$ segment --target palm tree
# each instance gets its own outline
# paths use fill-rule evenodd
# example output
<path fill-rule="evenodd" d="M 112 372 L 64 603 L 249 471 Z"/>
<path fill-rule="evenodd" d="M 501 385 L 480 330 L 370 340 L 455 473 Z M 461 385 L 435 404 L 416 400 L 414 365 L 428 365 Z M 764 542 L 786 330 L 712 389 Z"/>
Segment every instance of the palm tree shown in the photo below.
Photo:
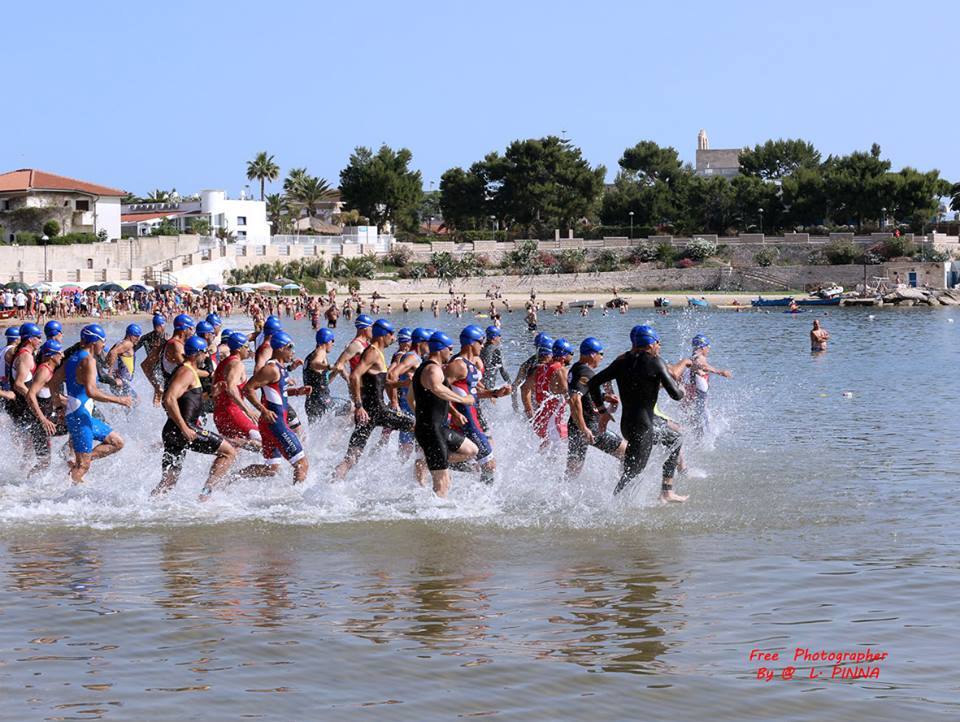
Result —
<path fill-rule="evenodd" d="M 172 198 L 173 192 L 160 189 L 155 189 L 149 193 L 145 200 L 148 203 L 166 203 L 171 202 Z"/>
<path fill-rule="evenodd" d="M 290 209 L 288 201 L 284 196 L 275 193 L 267 195 L 265 199 L 268 220 L 271 225 L 271 230 L 274 235 L 280 234 L 284 228 Z"/>
<path fill-rule="evenodd" d="M 265 181 L 275 181 L 279 176 L 279 167 L 274 161 L 274 156 L 264 151 L 258 153 L 252 161 L 248 161 L 246 176 L 248 180 L 259 180 L 260 184 L 260 201 L 264 200 Z"/>
<path fill-rule="evenodd" d="M 234 233 L 224 226 L 217 229 L 215 234 L 217 238 L 221 241 L 225 243 L 232 243 L 236 241 L 236 237 Z"/>
<path fill-rule="evenodd" d="M 330 186 L 326 180 L 321 178 L 307 175 L 302 178 L 294 190 L 293 199 L 307 210 L 308 217 L 314 218 L 317 206 L 321 203 L 336 196 L 336 190 Z"/>
<path fill-rule="evenodd" d="M 307 172 L 306 168 L 293 168 L 288 171 L 288 175 L 283 182 L 283 188 L 284 192 L 288 197 L 292 197 L 295 193 L 296 189 L 303 179 L 307 177 Z"/>

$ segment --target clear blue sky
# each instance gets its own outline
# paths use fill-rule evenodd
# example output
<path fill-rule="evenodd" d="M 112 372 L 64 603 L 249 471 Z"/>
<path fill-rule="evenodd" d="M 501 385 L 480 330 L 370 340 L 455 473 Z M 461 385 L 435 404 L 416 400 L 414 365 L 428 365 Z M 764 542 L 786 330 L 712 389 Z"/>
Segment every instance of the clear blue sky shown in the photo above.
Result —
<path fill-rule="evenodd" d="M 777 137 L 803 137 L 827 153 L 845 153 L 878 142 L 895 167 L 939 168 L 948 180 L 960 180 L 954 34 L 960 23 L 959 2 L 620 2 L 443 1 L 439 2 L 246 2 L 78 3 L 57 1 L 45 3 L 13 2 L 4 7 L 4 64 L 1 169 L 35 167 L 144 193 L 157 186 L 186 193 L 218 187 L 236 195 L 245 183 L 245 162 L 261 149 L 273 153 L 282 170 L 301 165 L 335 183 L 354 145 L 409 147 L 426 186 L 452 165 L 467 165 L 514 139 L 566 132 L 592 163 L 606 165 L 611 178 L 623 149 L 645 138 L 676 147 L 684 160 L 693 161 L 698 129 L 707 128 L 712 148 L 737 147 Z"/>

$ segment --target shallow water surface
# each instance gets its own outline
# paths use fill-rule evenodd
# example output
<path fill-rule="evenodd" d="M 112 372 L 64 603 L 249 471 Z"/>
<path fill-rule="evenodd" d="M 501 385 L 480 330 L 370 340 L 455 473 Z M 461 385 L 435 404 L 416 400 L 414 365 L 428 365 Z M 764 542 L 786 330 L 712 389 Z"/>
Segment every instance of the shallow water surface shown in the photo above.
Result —
<path fill-rule="evenodd" d="M 835 312 L 821 318 L 835 338 L 827 355 L 810 356 L 806 336 L 813 315 L 676 311 L 543 319 L 546 331 L 576 340 L 590 332 L 618 351 L 630 325 L 651 320 L 661 329 L 666 357 L 678 359 L 693 333 L 704 332 L 713 340 L 712 362 L 736 374 L 712 383 L 713 432 L 705 442 L 685 445 L 692 473 L 677 484 L 691 501 L 669 509 L 655 503 L 662 452 L 627 495 L 613 499 L 616 463 L 593 450 L 580 480 L 563 482 L 563 450 L 539 454 L 528 429 L 513 416 L 506 398 L 492 407 L 499 480 L 492 489 L 456 473 L 451 499 L 440 503 L 412 481 L 412 464 L 398 462 L 394 440 L 379 454 L 368 453 L 344 484 L 325 482 L 344 450 L 349 428 L 338 418 L 308 432 L 311 475 L 304 489 L 290 487 L 288 473 L 267 482 L 239 482 L 202 505 L 196 499 L 209 459 L 192 457 L 175 492 L 158 501 L 148 496 L 159 477 L 161 411 L 142 405 L 130 415 L 104 409 L 128 443 L 121 453 L 95 467 L 84 489 L 70 489 L 59 467 L 33 479 L 13 452 L 0 465 L 0 719 L 442 719 L 479 716 L 506 719 L 829 719 L 956 718 L 960 711 L 954 601 L 960 546 L 955 518 L 960 392 L 951 378 L 960 357 L 960 331 L 947 308 Z M 876 679 L 831 680 L 832 664 L 792 661 L 796 649 L 887 652 Z M 515 313 L 505 320 L 505 351 L 512 370 L 530 350 Z M 302 321 L 292 326 L 304 354 L 312 333 Z M 777 663 L 749 659 L 753 649 L 781 653 Z M 771 682 L 756 679 L 761 665 L 777 672 Z M 349 339 L 349 327 L 338 329 L 338 351 Z M 793 680 L 781 677 L 788 664 L 797 667 Z M 409 326 L 432 319 L 409 313 Z"/>

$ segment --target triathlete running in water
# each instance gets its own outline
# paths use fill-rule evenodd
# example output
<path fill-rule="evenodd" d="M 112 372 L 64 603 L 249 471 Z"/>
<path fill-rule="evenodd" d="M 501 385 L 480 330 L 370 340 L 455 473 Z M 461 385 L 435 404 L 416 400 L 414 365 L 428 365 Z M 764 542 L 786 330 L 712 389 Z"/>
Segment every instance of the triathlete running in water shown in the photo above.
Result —
<path fill-rule="evenodd" d="M 64 362 L 64 380 L 67 398 L 66 416 L 65 420 L 76 459 L 71 470 L 71 477 L 74 483 L 81 484 L 93 461 L 117 452 L 123 447 L 123 438 L 103 421 L 94 417 L 94 401 L 117 404 L 129 408 L 132 404 L 131 397 L 120 397 L 100 391 L 97 385 L 97 368 L 96 357 L 102 354 L 106 340 L 106 335 L 102 327 L 97 324 L 90 324 L 82 329 L 79 349 Z"/>
<path fill-rule="evenodd" d="M 660 356 L 660 338 L 654 329 L 644 324 L 633 328 L 630 334 L 632 349 L 619 357 L 609 366 L 593 376 L 588 385 L 589 392 L 598 408 L 603 402 L 602 384 L 612 380 L 616 382 L 622 403 L 621 431 L 627 442 L 622 474 L 614 493 L 619 494 L 646 466 L 655 438 L 654 410 L 661 385 L 674 400 L 683 399 L 683 391 Z M 688 497 L 677 495 L 673 489 L 673 479 L 679 454 L 679 447 L 664 463 L 660 498 L 664 501 L 684 501 Z"/>
<path fill-rule="evenodd" d="M 350 375 L 350 393 L 354 403 L 356 427 L 348 443 L 348 449 L 344 459 L 336 468 L 333 478 L 342 480 L 358 460 L 374 428 L 380 426 L 402 431 L 412 431 L 414 424 L 413 416 L 387 406 L 384 397 L 388 367 L 384 352 L 394 341 L 394 328 L 388 321 L 381 319 L 372 324 L 372 343 L 363 353 L 358 363 Z"/>
<path fill-rule="evenodd" d="M 532 368 L 538 364 L 540 357 L 540 349 L 547 345 L 551 346 L 551 356 L 553 340 L 544 332 L 539 332 L 534 338 L 535 353 L 522 362 L 512 385 L 512 402 L 514 411 L 519 412 L 521 408 L 520 392 L 523 384 L 528 377 Z M 550 344 L 545 344 L 548 339 Z"/>
<path fill-rule="evenodd" d="M 35 368 L 27 397 L 28 404 L 35 417 L 37 425 L 32 433 L 44 434 L 46 438 L 67 434 L 64 419 L 64 409 L 57 392 L 58 384 L 54 382 L 57 369 L 63 358 L 63 346 L 58 340 L 48 339 L 39 349 L 40 362 Z M 49 459 L 49 453 L 44 459 L 40 459 L 34 471 L 47 466 Z"/>
<path fill-rule="evenodd" d="M 370 345 L 372 337 L 372 329 L 374 322 L 372 318 L 365 314 L 359 314 L 355 321 L 356 334 L 354 339 L 348 344 L 333 365 L 333 374 L 340 374 L 349 385 L 350 374 L 360 362 L 360 358 L 363 353 Z M 349 373 L 346 369 L 349 364 Z"/>
<path fill-rule="evenodd" d="M 568 389 L 567 384 L 567 366 L 574 353 L 572 345 L 565 339 L 560 338 L 555 340 L 550 348 L 550 355 L 546 354 L 546 344 L 542 350 L 540 363 L 531 370 L 522 390 L 522 396 L 525 410 L 535 432 L 542 439 L 541 450 L 552 441 L 567 439 L 566 409 Z"/>
<path fill-rule="evenodd" d="M 152 321 L 153 330 L 140 337 L 133 349 L 134 353 L 141 348 L 146 349 L 146 357 L 141 364 L 141 368 L 154 390 L 154 406 L 159 406 L 162 398 L 163 379 L 158 361 L 161 351 L 167 340 L 165 330 L 166 318 L 161 314 L 154 314 Z"/>
<path fill-rule="evenodd" d="M 288 396 L 309 395 L 312 389 L 309 385 L 292 389 L 288 369 L 294 359 L 294 342 L 286 332 L 280 331 L 271 335 L 270 342 L 272 356 L 245 385 L 244 396 L 259 412 L 259 429 L 261 434 L 263 454 L 265 465 L 250 467 L 244 472 L 248 475 L 275 475 L 282 460 L 286 460 L 292 465 L 295 484 L 305 480 L 308 470 L 308 461 L 299 437 L 290 425 L 290 413 Z M 261 399 L 256 398 L 256 390 L 262 390 Z"/>
<path fill-rule="evenodd" d="M 137 395 L 133 388 L 133 383 L 135 364 L 135 349 L 139 340 L 143 335 L 141 327 L 134 323 L 127 326 L 124 338 L 112 346 L 107 356 L 107 365 L 114 377 L 120 384 L 119 389 L 120 395 L 131 396 L 135 401 Z"/>
<path fill-rule="evenodd" d="M 332 350 L 336 334 L 329 328 L 322 328 L 315 333 L 316 347 L 304 358 L 303 373 L 303 383 L 312 389 L 305 401 L 305 410 L 308 420 L 313 424 L 319 423 L 328 411 L 332 411 L 337 415 L 343 415 L 350 412 L 350 405 L 342 400 L 334 400 L 330 393 L 329 384 L 332 374 L 332 367 L 329 362 L 329 354 Z"/>
<path fill-rule="evenodd" d="M 626 441 L 611 431 L 601 431 L 601 423 L 604 418 L 608 421 L 612 416 L 605 403 L 610 400 L 606 394 L 602 398 L 602 403 L 597 406 L 588 392 L 589 384 L 603 358 L 604 350 L 599 340 L 589 336 L 580 343 L 580 359 L 572 365 L 568 374 L 570 417 L 568 421 L 568 451 L 566 473 L 568 478 L 575 478 L 582 470 L 588 447 L 592 446 L 622 461 L 626 448 Z"/>
<path fill-rule="evenodd" d="M 452 390 L 446 381 L 443 367 L 451 360 L 453 341 L 444 333 L 437 331 L 430 336 L 428 343 L 429 354 L 412 376 L 412 385 L 416 418 L 415 437 L 423 453 L 426 465 L 432 477 L 433 489 L 438 496 L 445 497 L 450 488 L 449 466 L 450 462 L 464 462 L 474 458 L 478 447 L 460 433 L 450 429 L 447 423 L 451 402 L 469 406 L 474 402 L 471 396 L 463 397 Z"/>
<path fill-rule="evenodd" d="M 184 361 L 172 375 L 163 396 L 163 405 L 168 417 L 161 434 L 164 449 L 161 463 L 162 473 L 161 481 L 152 493 L 156 495 L 166 493 L 176 485 L 188 450 L 215 456 L 207 480 L 201 492 L 201 500 L 208 498 L 219 481 L 223 479 L 236 457 L 236 453 L 232 445 L 217 434 L 202 428 L 200 419 L 203 413 L 203 394 L 199 369 L 208 353 L 208 343 L 200 336 L 191 336 L 183 345 Z"/>
<path fill-rule="evenodd" d="M 229 353 L 215 369 L 213 379 L 213 418 L 218 432 L 235 445 L 257 450 L 261 448 L 261 435 L 259 430 L 257 417 L 248 406 L 242 394 L 247 380 L 244 362 L 251 356 L 247 337 L 244 333 L 233 332 L 226 339 Z"/>
<path fill-rule="evenodd" d="M 687 421 L 692 427 L 697 437 L 701 437 L 709 430 L 710 418 L 707 403 L 709 388 L 709 378 L 711 374 L 731 379 L 732 375 L 731 371 L 714 368 L 707 361 L 711 346 L 709 339 L 700 333 L 692 338 L 692 354 L 671 368 L 675 371 L 685 372 L 684 385 L 685 392 L 684 405 Z"/>

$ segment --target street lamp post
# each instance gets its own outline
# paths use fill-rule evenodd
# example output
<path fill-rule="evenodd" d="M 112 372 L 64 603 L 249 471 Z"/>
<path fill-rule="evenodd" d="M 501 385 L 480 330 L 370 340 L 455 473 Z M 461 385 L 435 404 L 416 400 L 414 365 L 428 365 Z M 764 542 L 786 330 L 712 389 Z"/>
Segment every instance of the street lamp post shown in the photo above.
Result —
<path fill-rule="evenodd" d="M 44 251 L 44 275 L 43 280 L 45 283 L 48 279 L 48 263 L 47 248 L 49 237 L 44 233 L 41 238 L 43 243 Z"/>
<path fill-rule="evenodd" d="M 881 212 L 882 212 L 881 223 L 881 231 L 885 230 L 886 224 L 886 213 L 887 211 L 886 207 L 882 207 Z"/>
<path fill-rule="evenodd" d="M 629 213 L 630 221 L 630 239 L 632 240 L 633 231 L 633 227 L 634 211 L 630 211 Z"/>
<path fill-rule="evenodd" d="M 763 233 L 763 218 L 764 210 L 762 207 L 758 209 L 760 230 L 761 236 Z"/>
<path fill-rule="evenodd" d="M 429 231 L 432 235 L 433 231 L 432 226 L 433 226 L 434 216 L 432 215 L 430 216 L 429 217 Z"/>

